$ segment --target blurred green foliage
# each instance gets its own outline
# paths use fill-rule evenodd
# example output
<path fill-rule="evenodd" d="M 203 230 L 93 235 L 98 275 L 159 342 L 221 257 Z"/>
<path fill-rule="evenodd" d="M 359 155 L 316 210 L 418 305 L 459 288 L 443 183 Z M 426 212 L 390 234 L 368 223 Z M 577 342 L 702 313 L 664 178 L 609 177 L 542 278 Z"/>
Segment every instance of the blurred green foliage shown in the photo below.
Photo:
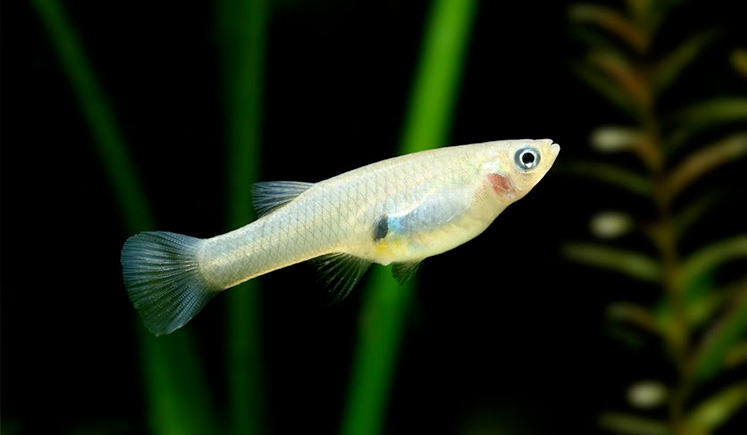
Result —
<path fill-rule="evenodd" d="M 599 424 L 609 431 L 630 434 L 701 434 L 714 432 L 747 404 L 747 385 L 744 380 L 734 380 L 729 370 L 747 361 L 744 354 L 747 325 L 747 275 L 725 284 L 716 273 L 726 265 L 747 257 L 747 232 L 719 240 L 706 240 L 698 249 L 684 251 L 682 240 L 722 198 L 710 187 L 699 195 L 688 194 L 709 175 L 747 154 L 747 96 L 724 95 L 698 101 L 689 100 L 682 106 L 669 107 L 662 102 L 674 92 L 687 101 L 687 87 L 678 86 L 682 76 L 698 62 L 723 29 L 691 29 L 695 33 L 671 44 L 658 43 L 667 36 L 668 18 L 683 1 L 628 0 L 624 10 L 599 5 L 579 4 L 569 9 L 574 32 L 587 47 L 587 55 L 572 67 L 579 77 L 631 120 L 627 126 L 600 126 L 590 137 L 596 151 L 607 156 L 604 160 L 577 162 L 570 166 L 572 172 L 616 187 L 608 195 L 626 191 L 646 204 L 632 209 L 601 211 L 591 219 L 591 229 L 598 242 L 570 242 L 563 248 L 566 257 L 592 266 L 605 268 L 662 288 L 659 302 L 649 306 L 630 302 L 613 303 L 608 312 L 611 321 L 647 332 L 651 338 L 665 343 L 674 379 L 631 385 L 629 393 L 630 405 L 641 410 L 640 414 L 613 412 L 602 414 Z M 644 233 L 653 249 L 643 246 L 630 248 L 624 236 L 633 231 Z M 744 51 L 737 50 L 731 58 L 735 71 L 744 75 Z M 659 406 L 667 410 L 668 420 L 652 419 L 646 409 Z M 624 163 L 624 153 L 632 153 L 642 165 L 634 170 Z"/>
<path fill-rule="evenodd" d="M 421 151 L 447 142 L 473 21 L 478 0 L 435 0 L 432 5 L 429 18 L 426 25 L 418 67 L 413 81 L 407 116 L 398 151 L 403 154 Z M 341 434 L 373 434 L 382 433 L 384 427 L 386 403 L 390 391 L 399 348 L 402 341 L 405 317 L 409 310 L 414 290 L 414 279 L 401 286 L 389 274 L 389 269 L 376 268 L 366 292 L 366 299 L 361 312 L 356 350 L 348 400 L 343 418 Z"/>
<path fill-rule="evenodd" d="M 157 339 L 136 322 L 141 345 L 144 388 L 151 434 L 259 433 L 263 432 L 261 357 L 259 350 L 259 319 L 258 294 L 255 283 L 248 283 L 243 291 L 232 292 L 228 297 L 228 352 L 226 377 L 231 395 L 228 424 L 220 426 L 213 414 L 211 395 L 202 368 L 199 355 L 188 328 L 178 334 Z M 262 75 L 265 40 L 266 5 L 263 0 L 226 1 L 220 4 L 219 23 L 224 51 L 227 134 L 230 151 L 228 155 L 229 229 L 250 221 L 253 215 L 248 199 L 251 182 L 257 179 L 257 173 L 260 136 Z M 33 3 L 53 42 L 64 70 L 67 74 L 89 126 L 129 230 L 135 232 L 155 228 L 155 222 L 116 119 L 76 33 L 57 0 L 38 0 Z"/>
<path fill-rule="evenodd" d="M 222 59 L 222 75 L 226 138 L 228 151 L 226 155 L 227 195 L 227 231 L 239 228 L 256 217 L 247 198 L 251 198 L 251 185 L 258 180 L 261 156 L 263 97 L 266 39 L 269 5 L 266 0 L 223 0 L 218 3 L 217 26 L 220 36 Z M 261 296 L 259 280 L 252 280 L 227 293 L 224 303 L 227 311 L 226 334 L 226 359 L 225 382 L 229 387 L 227 434 L 266 433 L 264 418 L 265 395 L 261 343 Z"/>
<path fill-rule="evenodd" d="M 262 433 L 267 431 L 263 420 L 264 400 L 260 338 L 260 300 L 256 282 L 249 282 L 227 296 L 227 352 L 225 376 L 229 395 L 225 423 L 218 419 L 201 361 L 188 328 L 167 337 L 155 339 L 137 322 L 141 346 L 145 399 L 148 404 L 149 429 L 152 434 Z M 261 136 L 263 75 L 269 7 L 265 0 L 224 0 L 218 4 L 218 23 L 222 53 L 227 146 L 228 228 L 237 228 L 254 217 L 248 199 L 252 182 L 258 179 Z M 420 62 L 413 82 L 411 99 L 399 152 L 404 154 L 446 143 L 477 1 L 435 0 L 425 32 Z M 129 230 L 134 232 L 155 228 L 155 222 L 116 119 L 75 31 L 57 0 L 35 0 L 33 4 L 46 27 L 92 132 Z M 404 318 L 414 289 L 412 283 L 403 289 L 383 270 L 377 270 L 366 293 L 368 297 L 361 316 L 360 333 L 347 406 L 341 429 L 343 433 L 379 433 L 383 430 L 386 404 L 403 330 Z"/>
<path fill-rule="evenodd" d="M 60 63 L 73 88 L 92 135 L 117 200 L 127 228 L 133 232 L 154 228 L 155 220 L 136 173 L 115 115 L 90 63 L 74 28 L 70 23 L 62 6 L 55 0 L 33 0 L 33 4 L 55 46 Z M 149 407 L 148 416 L 150 432 L 154 434 L 201 434 L 213 432 L 217 423 L 213 415 L 209 392 L 202 371 L 196 347 L 188 330 L 159 340 L 144 329 L 139 318 L 135 320 L 142 358 L 142 372 L 144 380 L 145 400 Z"/>
<path fill-rule="evenodd" d="M 683 241 L 725 197 L 703 180 L 747 153 L 747 97 L 727 94 L 708 99 L 690 98 L 681 78 L 721 36 L 723 29 L 694 29 L 691 35 L 673 38 L 666 33 L 673 13 L 684 1 L 628 0 L 624 10 L 586 3 L 570 9 L 571 29 L 588 48 L 587 54 L 572 70 L 629 120 L 626 125 L 600 127 L 591 134 L 591 143 L 604 158 L 567 165 L 573 173 L 609 184 L 611 196 L 624 191 L 646 206 L 599 211 L 591 217 L 591 231 L 597 241 L 567 243 L 563 253 L 576 261 L 622 274 L 644 286 L 662 289 L 655 302 L 622 301 L 611 304 L 607 312 L 610 321 L 629 330 L 642 331 L 665 345 L 673 376 L 662 379 L 644 379 L 631 384 L 626 397 L 638 413 L 615 411 L 602 414 L 598 422 L 608 430 L 632 434 L 709 433 L 726 424 L 747 400 L 747 383 L 731 375 L 747 361 L 747 276 L 723 283 L 717 272 L 729 263 L 747 257 L 747 234 L 736 234 L 728 238 L 699 240 L 697 249 L 682 249 Z M 210 380 L 189 328 L 166 338 L 154 339 L 135 321 L 141 351 L 143 392 L 151 434 L 262 433 L 268 430 L 261 344 L 261 294 L 255 280 L 225 297 L 227 316 L 223 367 L 219 376 L 226 388 L 208 388 Z M 247 199 L 251 183 L 258 178 L 261 152 L 264 76 L 270 6 L 277 8 L 312 4 L 311 0 L 223 0 L 217 4 L 216 36 L 220 48 L 226 140 L 227 227 L 235 228 L 254 218 Z M 413 309 L 414 282 L 400 288 L 385 269 L 375 268 L 364 294 L 348 388 L 340 423 L 341 433 L 380 433 L 386 430 L 386 414 L 408 315 Z M 460 82 L 477 8 L 477 0 L 434 0 L 430 6 L 398 151 L 408 153 L 447 143 Z M 32 0 L 85 117 L 129 232 L 157 228 L 152 207 L 148 204 L 114 112 L 81 43 L 57 0 Z M 737 48 L 728 59 L 735 74 L 747 79 L 747 50 Z M 649 238 L 646 246 L 630 243 L 626 237 L 635 231 Z M 663 103 L 674 95 L 687 104 L 673 107 Z M 665 410 L 668 419 L 648 412 L 651 407 Z M 639 166 L 625 159 L 624 154 L 636 155 Z M 510 422 L 491 425 L 496 431 Z"/>

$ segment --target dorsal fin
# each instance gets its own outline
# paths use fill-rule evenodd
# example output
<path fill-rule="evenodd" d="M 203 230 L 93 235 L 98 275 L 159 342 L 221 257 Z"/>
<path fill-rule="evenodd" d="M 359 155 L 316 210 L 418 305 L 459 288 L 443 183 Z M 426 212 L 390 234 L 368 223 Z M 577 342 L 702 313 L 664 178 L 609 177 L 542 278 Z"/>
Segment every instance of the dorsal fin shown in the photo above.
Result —
<path fill-rule="evenodd" d="M 414 276 L 417 271 L 422 260 L 416 260 L 416 261 L 400 263 L 394 263 L 392 266 L 392 274 L 396 281 L 401 285 L 405 284 L 408 281 Z"/>
<path fill-rule="evenodd" d="M 252 187 L 252 195 L 254 208 L 259 217 L 266 215 L 285 205 L 315 184 L 313 183 L 286 181 L 275 181 L 271 182 L 261 182 L 255 183 Z"/>
<path fill-rule="evenodd" d="M 330 286 L 330 302 L 335 303 L 340 301 L 345 298 L 360 279 L 371 264 L 371 262 L 362 258 L 343 253 L 332 253 L 317 258 L 313 260 L 317 265 L 325 283 Z"/>

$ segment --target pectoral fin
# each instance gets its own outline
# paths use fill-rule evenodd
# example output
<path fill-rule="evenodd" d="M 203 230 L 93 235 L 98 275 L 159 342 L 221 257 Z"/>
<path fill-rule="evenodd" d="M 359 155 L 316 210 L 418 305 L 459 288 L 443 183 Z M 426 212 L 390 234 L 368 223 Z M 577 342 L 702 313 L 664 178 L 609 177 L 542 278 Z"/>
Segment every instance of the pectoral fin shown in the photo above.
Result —
<path fill-rule="evenodd" d="M 323 276 L 324 282 L 330 286 L 330 300 L 332 303 L 339 302 L 347 296 L 363 275 L 370 265 L 370 261 L 349 254 L 341 253 L 334 253 L 319 257 L 314 260 Z"/>

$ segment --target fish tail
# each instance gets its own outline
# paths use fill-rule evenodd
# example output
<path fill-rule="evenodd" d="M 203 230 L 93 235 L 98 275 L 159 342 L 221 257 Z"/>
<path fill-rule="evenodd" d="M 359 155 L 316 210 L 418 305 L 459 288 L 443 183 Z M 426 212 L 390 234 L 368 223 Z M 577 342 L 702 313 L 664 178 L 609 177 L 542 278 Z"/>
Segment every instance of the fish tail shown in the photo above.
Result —
<path fill-rule="evenodd" d="M 220 289 L 210 285 L 201 275 L 197 255 L 201 239 L 169 232 L 155 231 L 157 232 L 144 232 L 131 237 L 124 244 L 121 255 L 124 283 L 130 299 L 142 318 L 146 327 L 156 336 L 168 334 L 183 326 L 203 308 L 207 303 Z"/>

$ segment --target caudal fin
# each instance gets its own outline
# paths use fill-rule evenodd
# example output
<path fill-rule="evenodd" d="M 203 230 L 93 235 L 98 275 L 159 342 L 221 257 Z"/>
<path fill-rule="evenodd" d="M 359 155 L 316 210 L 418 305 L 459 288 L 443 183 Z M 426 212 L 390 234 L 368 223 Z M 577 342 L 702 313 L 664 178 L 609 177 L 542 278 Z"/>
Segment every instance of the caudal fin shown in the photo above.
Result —
<path fill-rule="evenodd" d="M 142 318 L 147 328 L 157 336 L 168 334 L 183 326 L 203 308 L 207 303 L 220 289 L 212 288 L 200 274 L 197 259 L 197 251 L 201 240 L 196 238 L 174 233 L 157 231 L 141 233 L 129 238 L 124 244 L 121 255 L 124 283 L 130 299 Z"/>

